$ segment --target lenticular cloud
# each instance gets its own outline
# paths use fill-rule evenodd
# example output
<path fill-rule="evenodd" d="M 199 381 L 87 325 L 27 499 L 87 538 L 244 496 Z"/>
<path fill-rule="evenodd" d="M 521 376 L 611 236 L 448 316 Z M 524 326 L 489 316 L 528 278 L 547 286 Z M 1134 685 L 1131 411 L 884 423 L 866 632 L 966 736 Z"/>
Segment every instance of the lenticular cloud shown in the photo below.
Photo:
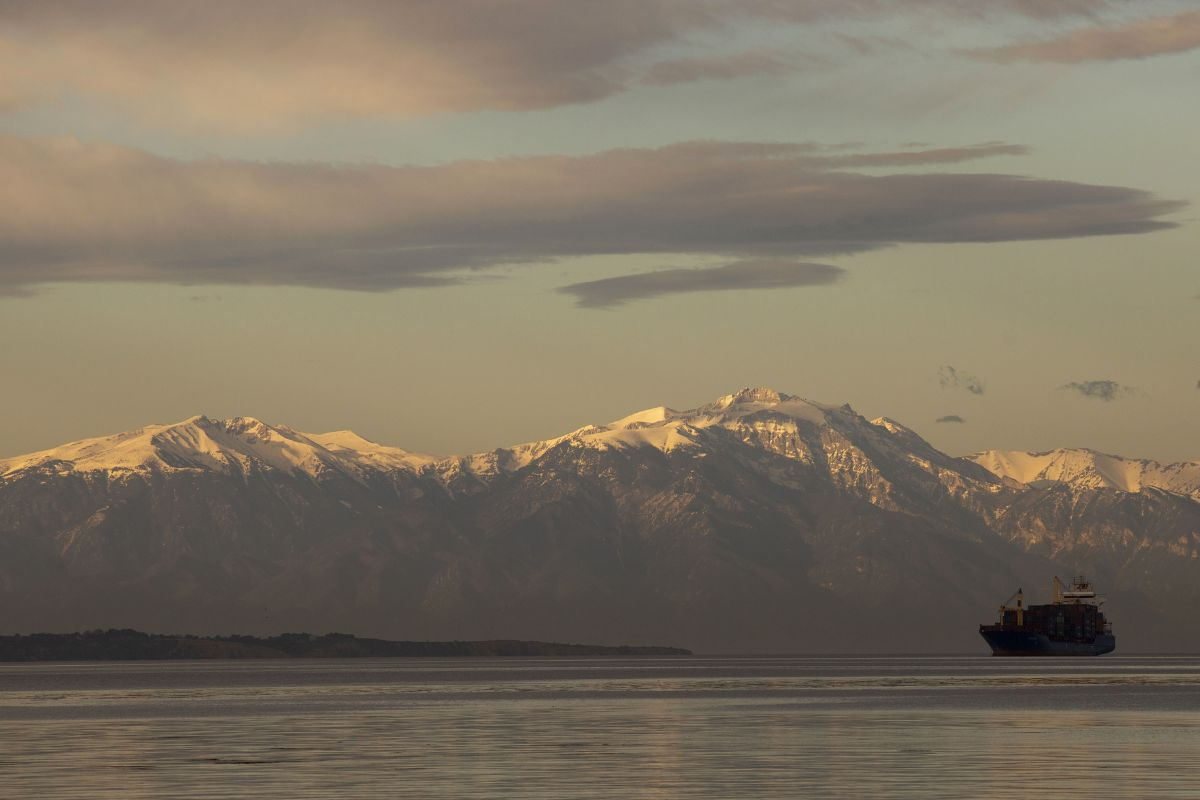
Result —
<path fill-rule="evenodd" d="M 470 270 L 596 254 L 682 254 L 781 263 L 919 242 L 986 242 L 1151 232 L 1174 226 L 1163 217 L 1183 205 L 1131 188 L 983 173 L 874 174 L 846 169 L 845 152 L 830 153 L 813 144 L 692 142 L 658 148 L 612 150 L 579 157 L 549 156 L 454 162 L 437 167 L 167 159 L 134 149 L 59 139 L 27 139 L 0 136 L 0 245 L 0 291 L 15 295 L 42 283 L 70 281 L 149 281 L 188 284 L 294 285 L 370 290 L 445 285 Z M 929 162 L 1006 154 L 992 146 L 928 151 Z M 668 276 L 678 288 L 706 281 L 728 285 L 738 271 Z M 760 268 L 740 270 L 746 286 L 773 280 Z M 905 152 L 902 164 L 919 167 L 921 155 Z M 887 163 L 890 154 L 874 153 L 875 164 Z M 637 279 L 643 286 L 663 281 L 661 277 Z"/>

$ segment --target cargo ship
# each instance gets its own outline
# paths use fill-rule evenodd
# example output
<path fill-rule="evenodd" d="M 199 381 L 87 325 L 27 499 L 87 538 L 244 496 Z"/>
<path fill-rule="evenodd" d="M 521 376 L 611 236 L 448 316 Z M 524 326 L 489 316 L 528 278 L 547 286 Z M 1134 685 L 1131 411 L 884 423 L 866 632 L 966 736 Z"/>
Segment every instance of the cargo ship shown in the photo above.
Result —
<path fill-rule="evenodd" d="M 1115 636 L 1100 607 L 1103 603 L 1084 576 L 1073 578 L 1069 589 L 1064 591 L 1060 580 L 1056 575 L 1053 580 L 1053 601 L 1048 604 L 1025 607 L 1021 588 L 1000 607 L 999 622 L 980 626 L 979 632 L 991 648 L 994 656 L 1094 656 L 1112 652 L 1115 648 Z"/>

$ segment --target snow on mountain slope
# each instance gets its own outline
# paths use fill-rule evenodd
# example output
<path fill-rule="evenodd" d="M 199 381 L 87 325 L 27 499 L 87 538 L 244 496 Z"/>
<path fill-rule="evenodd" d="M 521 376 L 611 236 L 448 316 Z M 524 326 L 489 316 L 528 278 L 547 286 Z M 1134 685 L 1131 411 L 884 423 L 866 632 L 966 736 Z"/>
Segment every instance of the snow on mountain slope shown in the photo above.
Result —
<path fill-rule="evenodd" d="M 309 439 L 341 458 L 359 465 L 386 470 L 397 469 L 414 470 L 436 463 L 439 459 L 433 456 L 406 451 L 400 448 L 383 445 L 367 439 L 349 430 L 344 430 L 317 434 L 303 434 Z"/>
<path fill-rule="evenodd" d="M 606 425 L 581 430 L 578 437 L 585 443 L 600 447 L 623 447 L 652 446 L 665 451 L 695 443 L 696 432 L 711 427 L 735 428 L 741 425 L 759 425 L 765 428 L 780 427 L 794 429 L 795 422 L 802 421 L 818 425 L 827 424 L 829 415 L 836 407 L 813 402 L 765 388 L 749 388 L 720 398 L 714 402 L 687 411 L 676 411 L 660 406 L 636 413 Z M 768 412 L 758 421 L 748 418 Z"/>
<path fill-rule="evenodd" d="M 780 426 L 794 428 L 795 421 L 804 421 L 819 425 L 826 424 L 828 412 L 834 408 L 765 388 L 754 388 L 721 397 L 715 402 L 685 411 L 677 411 L 661 406 L 642 411 L 608 424 L 580 431 L 578 438 L 584 444 L 601 448 L 650 446 L 665 451 L 695 445 L 697 431 L 716 426 L 731 428 L 746 423 L 748 417 L 768 411 L 773 419 L 760 421 L 767 427 Z"/>
<path fill-rule="evenodd" d="M 878 469 L 884 464 L 913 466 L 962 499 L 979 490 L 998 491 L 994 476 L 1030 486 L 1043 481 L 1068 483 L 1079 488 L 1113 488 L 1132 493 L 1151 486 L 1200 498 L 1200 462 L 1168 464 L 1116 457 L 1082 449 L 1061 449 L 1043 453 L 991 450 L 961 460 L 943 454 L 910 429 L 886 416 L 868 422 L 850 408 L 814 402 L 766 388 L 746 388 L 687 411 L 655 406 L 603 425 L 588 425 L 561 436 L 475 454 L 439 458 L 376 443 L 347 430 L 311 434 L 245 417 L 217 421 L 199 415 L 175 424 L 157 424 L 114 435 L 82 440 L 28 455 L 0 460 L 0 478 L 29 469 L 51 470 L 57 473 L 155 471 L 201 469 L 242 476 L 257 468 L 317 476 L 331 470 L 359 479 L 369 474 L 405 472 L 434 478 L 453 492 L 456 485 L 481 486 L 499 475 L 521 470 L 557 448 L 597 451 L 652 448 L 668 454 L 680 448 L 702 450 L 738 443 L 808 465 L 820 465 L 840 486 L 871 486 L 883 496 L 892 490 Z"/>
<path fill-rule="evenodd" d="M 369 472 L 403 471 L 431 476 L 449 488 L 466 479 L 469 485 L 484 484 L 499 475 L 523 469 L 559 446 L 597 451 L 650 447 L 666 453 L 681 448 L 712 446 L 715 440 L 704 432 L 716 428 L 732 433 L 736 441 L 809 465 L 822 461 L 832 470 L 848 474 L 871 464 L 851 439 L 913 464 L 929 473 L 961 472 L 964 463 L 939 453 L 910 429 L 885 418 L 869 424 L 847 406 L 826 405 L 761 387 L 743 389 L 693 409 L 678 411 L 659 405 L 603 425 L 588 425 L 561 436 L 480 453 L 440 458 L 382 445 L 345 430 L 317 434 L 303 433 L 282 425 L 272 426 L 248 417 L 216 421 L 200 415 L 176 424 L 153 425 L 124 433 L 80 441 L 36 453 L 0 461 L 0 476 L 31 468 L 52 468 L 59 472 L 126 471 L 205 469 L 227 474 L 245 474 L 249 469 L 265 467 L 315 476 L 329 469 L 360 477 Z"/>
<path fill-rule="evenodd" d="M 742 390 L 694 409 L 679 412 L 661 405 L 641 411 L 604 425 L 589 425 L 562 436 L 482 453 L 446 459 L 437 465 L 436 470 L 444 480 L 453 480 L 463 475 L 485 481 L 503 472 L 512 472 L 527 466 L 552 449 L 560 445 L 597 450 L 650 447 L 667 452 L 683 447 L 696 447 L 702 429 L 718 426 L 729 428 L 749 425 L 766 432 L 785 430 L 795 433 L 797 420 L 819 425 L 827 423 L 827 414 L 834 408 L 764 388 Z M 771 412 L 773 419 L 748 422 L 747 418 L 762 412 Z"/>
<path fill-rule="evenodd" d="M 641 425 L 647 425 L 664 422 L 672 417 L 677 416 L 679 412 L 664 406 L 657 406 L 627 416 L 619 420 L 609 423 L 610 428 L 628 428 Z"/>
<path fill-rule="evenodd" d="M 798 420 L 803 420 L 817 424 L 826 424 L 829 411 L 834 411 L 837 407 L 806 400 L 797 396 L 789 395 L 765 387 L 743 389 L 730 395 L 723 396 L 714 402 L 687 413 L 712 424 L 741 419 L 765 410 Z"/>
<path fill-rule="evenodd" d="M 1079 488 L 1110 488 L 1128 492 L 1139 492 L 1145 487 L 1152 487 L 1200 498 L 1200 462 L 1183 462 L 1165 465 L 1155 461 L 1142 459 L 1128 459 L 1087 449 L 1059 449 L 1043 452 L 989 450 L 968 457 L 998 476 L 1028 485 L 1040 482 L 1063 483 Z"/>
<path fill-rule="evenodd" d="M 838 406 L 810 401 L 763 387 L 743 389 L 691 410 L 675 410 L 659 405 L 606 424 L 586 426 L 564 436 L 440 462 L 434 468 L 437 477 L 451 493 L 476 491 L 498 476 L 526 468 L 554 451 L 570 462 L 584 463 L 584 453 L 649 448 L 665 453 L 688 449 L 700 457 L 725 453 L 750 466 L 744 459 L 758 459 L 752 468 L 794 489 L 799 472 L 771 460 L 780 457 L 826 478 L 843 489 L 864 494 L 882 506 L 892 506 L 897 491 L 931 498 L 948 494 L 964 500 L 996 492 L 1000 483 L 986 470 L 971 462 L 942 454 L 909 429 L 890 420 L 867 421 L 847 405 Z M 562 447 L 579 454 L 564 453 Z"/>
<path fill-rule="evenodd" d="M 177 423 L 152 425 L 119 434 L 82 440 L 39 452 L 0 461 L 0 477 L 29 469 L 51 468 L 60 473 L 101 471 L 105 472 L 160 471 L 183 469 L 204 469 L 226 474 L 244 474 L 252 469 L 265 467 L 290 473 L 298 472 L 313 476 L 330 469 L 356 476 L 363 467 L 416 469 L 433 459 L 372 443 L 348 431 L 310 436 L 283 425 L 272 426 L 247 416 L 215 421 L 201 415 Z"/>

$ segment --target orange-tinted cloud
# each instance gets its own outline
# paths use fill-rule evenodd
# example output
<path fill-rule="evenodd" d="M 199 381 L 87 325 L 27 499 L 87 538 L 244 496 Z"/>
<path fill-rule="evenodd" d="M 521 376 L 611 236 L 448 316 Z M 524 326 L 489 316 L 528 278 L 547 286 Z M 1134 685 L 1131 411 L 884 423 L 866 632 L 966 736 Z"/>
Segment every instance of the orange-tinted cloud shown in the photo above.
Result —
<path fill-rule="evenodd" d="M 57 0 L 4 0 L 0 5 L 0 111 L 77 97 L 153 125 L 223 131 L 258 131 L 297 126 L 325 118 L 425 115 L 464 111 L 541 109 L 602 99 L 645 81 L 659 84 L 787 71 L 797 61 L 778 53 L 696 54 L 695 36 L 706 33 L 710 42 L 738 26 L 764 21 L 783 24 L 904 14 L 925 9 L 962 16 L 1016 14 L 1047 17 L 1087 13 L 1107 5 L 1101 0 L 995 0 L 982 11 L 977 0 L 608 0 L 599 3 L 550 0 L 450 0 L 435 2 L 344 0 L 335 4 L 281 0 L 178 2 L 154 0 Z"/>
<path fill-rule="evenodd" d="M 1200 10 L 1171 16 L 1145 19 L 1114 27 L 1093 27 L 1075 31 L 1061 37 L 1045 41 L 971 51 L 973 56 L 981 59 L 1006 63 L 1022 61 L 1068 63 L 1144 58 L 1187 51 L 1200 47 Z"/>

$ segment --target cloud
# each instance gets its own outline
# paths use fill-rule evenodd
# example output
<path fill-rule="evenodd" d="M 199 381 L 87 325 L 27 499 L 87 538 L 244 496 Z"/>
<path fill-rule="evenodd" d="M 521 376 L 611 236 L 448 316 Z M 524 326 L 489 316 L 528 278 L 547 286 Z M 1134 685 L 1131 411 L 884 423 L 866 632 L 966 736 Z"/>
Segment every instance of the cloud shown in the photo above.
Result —
<path fill-rule="evenodd" d="M 344 0 L 336 4 L 271 0 L 210 0 L 200 3 L 118 0 L 98 4 L 88 0 L 5 0 L 0 31 L 0 111 L 41 103 L 89 102 L 113 108 L 140 121 L 166 127 L 241 132 L 293 127 L 329 117 L 413 116 L 487 110 L 529 110 L 596 101 L 624 91 L 642 82 L 671 83 L 783 71 L 804 61 L 762 53 L 709 56 L 713 40 L 727 40 L 742 28 L 891 18 L 928 12 L 968 19 L 1020 16 L 1042 19 L 1092 14 L 1108 4 L 1095 0 L 844 0 L 613 0 L 585 3 L 556 0 L 455 0 L 451 2 L 387 2 L 383 0 Z"/>
<path fill-rule="evenodd" d="M 977 0 L 945 0 L 938 4 L 943 10 L 965 16 L 972 16 L 980 18 L 994 17 L 1000 14 L 1013 14 L 1025 16 L 1037 20 L 1047 20 L 1056 18 L 1073 16 L 1094 17 L 1103 12 L 1112 9 L 1116 4 L 1111 0 L 1004 0 L 982 3 Z"/>
<path fill-rule="evenodd" d="M 1089 380 L 1080 382 L 1070 382 L 1058 388 L 1062 390 L 1074 391 L 1085 397 L 1096 399 L 1105 402 L 1110 402 L 1125 396 L 1132 394 L 1136 391 L 1135 387 L 1126 386 L 1112 380 Z"/>
<path fill-rule="evenodd" d="M 750 51 L 728 56 L 687 58 L 660 62 L 651 65 L 641 77 L 643 83 L 651 85 L 668 85 L 705 80 L 731 80 L 760 74 L 781 74 L 795 69 L 794 61 L 778 51 Z"/>
<path fill-rule="evenodd" d="M 1078 30 L 1057 38 L 1045 41 L 969 51 L 971 55 L 979 59 L 1005 63 L 1021 61 L 1067 63 L 1129 59 L 1141 59 L 1200 48 L 1200 10 L 1169 16 L 1138 20 L 1119 26 L 1100 26 Z"/>
<path fill-rule="evenodd" d="M 946 415 L 935 420 L 936 423 L 965 423 L 966 421 L 964 418 L 958 415 Z"/>
<path fill-rule="evenodd" d="M 841 167 L 864 168 L 894 166 L 899 167 L 951 163 L 959 163 L 980 158 L 1002 155 L 1025 155 L 1030 151 L 1027 146 L 997 142 L 991 142 L 963 147 L 927 149 L 912 151 L 849 154 L 837 157 L 826 157 L 823 162 L 830 167 Z"/>
<path fill-rule="evenodd" d="M 764 260 L 740 262 L 713 268 L 670 269 L 577 283 L 562 287 L 557 291 L 575 296 L 579 307 L 590 308 L 610 308 L 633 300 L 651 298 L 671 294 L 749 289 L 769 289 L 832 284 L 843 276 L 844 270 L 828 264 Z"/>
<path fill-rule="evenodd" d="M 715 22 L 705 12 L 627 0 L 581 5 L 537 0 L 429 2 L 383 2 L 347 0 L 336 8 L 322 4 L 261 0 L 251 3 L 216 0 L 200 4 L 121 0 L 104 5 L 68 0 L 52 7 L 36 2 L 7 4 L 0 42 L 0 69 L 10 105 L 50 101 L 66 92 L 112 106 L 148 122 L 174 127 L 251 131 L 292 126 L 324 117 L 409 116 L 465 111 L 538 109 L 601 99 L 621 90 L 630 79 L 621 59 Z"/>
<path fill-rule="evenodd" d="M 975 376 L 957 369 L 950 365 L 942 365 L 938 371 L 939 384 L 943 388 L 961 388 L 975 395 L 982 395 L 986 391 L 983 383 Z"/>
<path fill-rule="evenodd" d="M 1183 206 L 1137 189 L 981 173 L 864 174 L 833 168 L 844 155 L 811 144 L 692 142 L 658 148 L 613 150 L 585 156 L 547 156 L 456 162 L 435 166 L 253 162 L 212 158 L 185 162 L 111 145 L 0 135 L 0 293 L 15 294 L 37 285 L 68 281 L 154 281 L 181 284 L 292 285 L 370 290 L 450 285 L 463 279 L 462 271 L 596 254 L 686 254 L 746 260 L 800 260 L 917 242 L 986 242 L 1140 233 L 1175 227 L 1161 217 Z"/>

